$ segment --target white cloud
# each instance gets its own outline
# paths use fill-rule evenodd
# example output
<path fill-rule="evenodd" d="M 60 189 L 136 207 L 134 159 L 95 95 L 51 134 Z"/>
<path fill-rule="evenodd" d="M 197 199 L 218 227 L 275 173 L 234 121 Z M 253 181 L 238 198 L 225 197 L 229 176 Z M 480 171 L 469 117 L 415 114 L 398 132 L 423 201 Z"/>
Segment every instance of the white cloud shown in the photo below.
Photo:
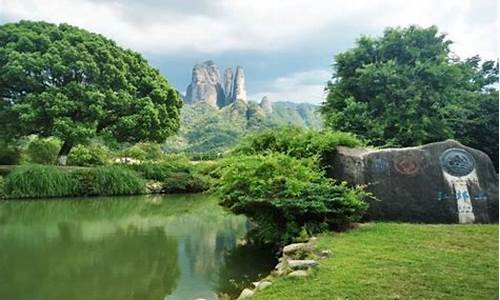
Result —
<path fill-rule="evenodd" d="M 324 100 L 325 94 L 324 89 L 328 80 L 331 78 L 331 71 L 327 70 L 311 70 L 307 71 L 294 73 L 284 77 L 280 77 L 263 86 L 261 92 L 251 95 L 250 98 L 259 101 L 262 97 L 267 96 L 272 101 L 281 101 L 306 102 L 318 104 Z"/>
<path fill-rule="evenodd" d="M 484 58 L 493 59 L 498 58 L 498 5 L 496 0 L 357 0 L 353 1 L 337 0 L 237 0 L 194 0 L 188 1 L 162 0 L 0 0 L 0 21 L 17 21 L 21 19 L 40 20 L 56 23 L 66 22 L 102 34 L 115 40 L 121 45 L 143 53 L 174 57 L 187 53 L 199 55 L 200 61 L 211 54 L 256 52 L 286 55 L 288 49 L 296 49 L 311 41 L 311 37 L 335 40 L 339 37 L 352 36 L 353 44 L 359 33 L 381 33 L 386 26 L 406 26 L 410 24 L 425 26 L 436 25 L 453 41 L 452 50 L 462 58 L 478 54 Z M 308 101 L 318 103 L 324 98 L 323 89 L 331 74 L 330 70 L 316 70 L 317 65 L 303 68 L 309 71 L 287 74 L 263 84 L 260 92 L 252 96 L 257 100 L 266 95 L 274 100 Z M 340 49 L 324 49 L 333 54 Z M 325 66 L 331 61 L 325 61 Z"/>
<path fill-rule="evenodd" d="M 272 51 L 286 48 L 313 34 L 324 32 L 327 39 L 332 32 L 341 31 L 346 24 L 352 26 L 358 24 L 363 28 L 371 28 L 380 31 L 387 26 L 417 24 L 426 26 L 435 24 L 450 34 L 450 38 L 457 42 L 453 49 L 461 56 L 468 56 L 478 53 L 488 57 L 497 57 L 497 21 L 495 1 L 451 0 L 423 0 L 403 1 L 397 0 L 361 1 L 325 0 L 321 1 L 299 0 L 280 1 L 276 0 L 215 0 L 203 3 L 209 13 L 195 9 L 203 4 L 198 1 L 190 1 L 191 11 L 184 6 L 182 10 L 176 9 L 175 1 L 169 1 L 169 7 L 161 2 L 148 1 L 139 9 L 135 8 L 142 2 L 105 1 L 75 0 L 0 0 L 0 17 L 11 22 L 21 19 L 44 20 L 51 22 L 66 22 L 106 35 L 135 50 L 151 53 L 180 53 L 186 51 L 204 53 L 216 53 L 235 50 Z M 487 20 L 479 20 L 485 15 L 490 16 Z"/>

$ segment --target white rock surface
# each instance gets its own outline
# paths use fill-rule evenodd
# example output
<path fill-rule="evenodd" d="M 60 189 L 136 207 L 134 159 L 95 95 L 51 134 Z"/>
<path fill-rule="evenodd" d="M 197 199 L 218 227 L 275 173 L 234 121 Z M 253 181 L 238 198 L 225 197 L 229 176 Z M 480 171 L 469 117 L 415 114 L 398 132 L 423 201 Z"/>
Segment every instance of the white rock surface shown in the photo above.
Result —
<path fill-rule="evenodd" d="M 307 271 L 303 270 L 298 270 L 294 271 L 287 275 L 290 277 L 304 277 L 308 276 L 308 275 Z"/>
<path fill-rule="evenodd" d="M 247 288 L 245 288 L 241 293 L 239 297 L 238 296 L 237 300 L 247 299 L 253 296 L 254 295 L 254 291 L 251 290 Z"/>
<path fill-rule="evenodd" d="M 317 266 L 317 262 L 314 260 L 289 260 L 288 263 L 289 268 L 293 270 L 304 270 L 310 268 L 316 267 Z"/>
<path fill-rule="evenodd" d="M 283 248 L 283 254 L 288 255 L 288 256 L 293 254 L 299 251 L 306 251 L 310 250 L 310 245 L 306 243 L 294 243 L 288 245 Z"/>
<path fill-rule="evenodd" d="M 244 73 L 243 68 L 242 66 L 237 66 L 236 71 L 234 77 L 232 96 L 233 102 L 238 99 L 243 101 L 246 102 L 247 100 L 247 95 L 245 87 L 245 77 Z"/>
<path fill-rule="evenodd" d="M 267 288 L 272 285 L 272 282 L 268 281 L 263 281 L 259 283 L 257 287 L 256 287 L 259 291 Z"/>

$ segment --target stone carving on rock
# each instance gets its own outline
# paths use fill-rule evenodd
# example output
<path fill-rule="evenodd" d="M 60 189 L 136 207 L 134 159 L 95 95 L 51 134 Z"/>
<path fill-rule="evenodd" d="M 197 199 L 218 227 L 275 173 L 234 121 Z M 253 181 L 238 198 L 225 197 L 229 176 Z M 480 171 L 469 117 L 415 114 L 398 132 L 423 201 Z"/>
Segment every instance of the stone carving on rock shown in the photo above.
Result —
<path fill-rule="evenodd" d="M 415 147 L 375 150 L 371 149 L 339 147 L 327 162 L 332 167 L 326 172 L 335 179 L 355 185 L 365 186 L 367 191 L 372 193 L 374 199 L 370 198 L 365 199 L 369 204 L 366 219 L 430 223 L 479 223 L 498 222 L 498 175 L 489 157 L 483 152 L 463 145 L 452 139 Z"/>
<path fill-rule="evenodd" d="M 453 176 L 460 177 L 465 176 L 469 174 L 474 170 L 475 164 L 473 157 L 469 153 L 464 150 L 457 148 L 453 148 L 447 150 L 441 155 L 440 160 L 441 165 L 445 171 L 449 174 Z"/>

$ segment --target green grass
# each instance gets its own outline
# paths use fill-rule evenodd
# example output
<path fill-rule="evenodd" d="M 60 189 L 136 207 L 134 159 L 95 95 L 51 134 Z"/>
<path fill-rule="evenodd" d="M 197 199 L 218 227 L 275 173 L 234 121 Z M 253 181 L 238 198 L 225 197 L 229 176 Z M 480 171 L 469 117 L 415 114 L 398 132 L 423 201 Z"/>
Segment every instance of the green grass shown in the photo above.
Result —
<path fill-rule="evenodd" d="M 51 197 L 61 197 L 74 195 L 77 182 L 63 171 L 53 166 L 37 165 L 25 165 L 15 168 L 5 179 L 4 187 L 3 189 L 8 198 L 28 198 Z"/>
<path fill-rule="evenodd" d="M 303 279 L 284 278 L 276 280 L 271 287 L 256 294 L 255 299 L 284 299 L 288 300 L 299 299 L 459 299 L 499 299 L 498 286 L 498 225 L 427 225 L 384 223 L 363 225 L 359 228 L 346 233 L 321 235 L 317 245 L 322 249 L 329 249 L 334 253 L 331 257 L 321 261 L 320 266 L 310 277 Z"/>

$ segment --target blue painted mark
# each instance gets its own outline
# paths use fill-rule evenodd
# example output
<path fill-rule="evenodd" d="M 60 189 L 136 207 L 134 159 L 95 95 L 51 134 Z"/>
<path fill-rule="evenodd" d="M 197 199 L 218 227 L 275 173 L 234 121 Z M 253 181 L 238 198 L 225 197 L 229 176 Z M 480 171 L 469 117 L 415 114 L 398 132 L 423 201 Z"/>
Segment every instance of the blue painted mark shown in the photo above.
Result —
<path fill-rule="evenodd" d="M 470 199 L 470 197 L 468 191 L 463 191 L 462 193 L 462 197 L 464 201 L 465 202 Z"/>
<path fill-rule="evenodd" d="M 474 195 L 470 195 L 468 191 L 462 191 L 464 192 L 454 193 L 451 195 L 446 192 L 437 192 L 437 200 L 440 201 L 452 199 L 458 200 L 456 201 L 462 200 L 465 202 L 470 199 L 471 200 L 475 200 L 479 201 L 486 200 L 488 199 L 487 194 L 484 192 L 478 192 L 480 193 Z"/>
<path fill-rule="evenodd" d="M 371 167 L 373 172 L 376 173 L 388 173 L 389 169 L 390 169 L 390 165 L 389 161 L 383 158 L 374 158 L 372 161 Z"/>
<path fill-rule="evenodd" d="M 479 193 L 472 198 L 475 200 L 481 201 L 483 200 L 487 200 L 487 194 L 483 192 L 481 192 Z"/>
<path fill-rule="evenodd" d="M 439 201 L 446 200 L 450 199 L 450 195 L 448 193 L 444 192 L 438 192 L 437 199 Z"/>

